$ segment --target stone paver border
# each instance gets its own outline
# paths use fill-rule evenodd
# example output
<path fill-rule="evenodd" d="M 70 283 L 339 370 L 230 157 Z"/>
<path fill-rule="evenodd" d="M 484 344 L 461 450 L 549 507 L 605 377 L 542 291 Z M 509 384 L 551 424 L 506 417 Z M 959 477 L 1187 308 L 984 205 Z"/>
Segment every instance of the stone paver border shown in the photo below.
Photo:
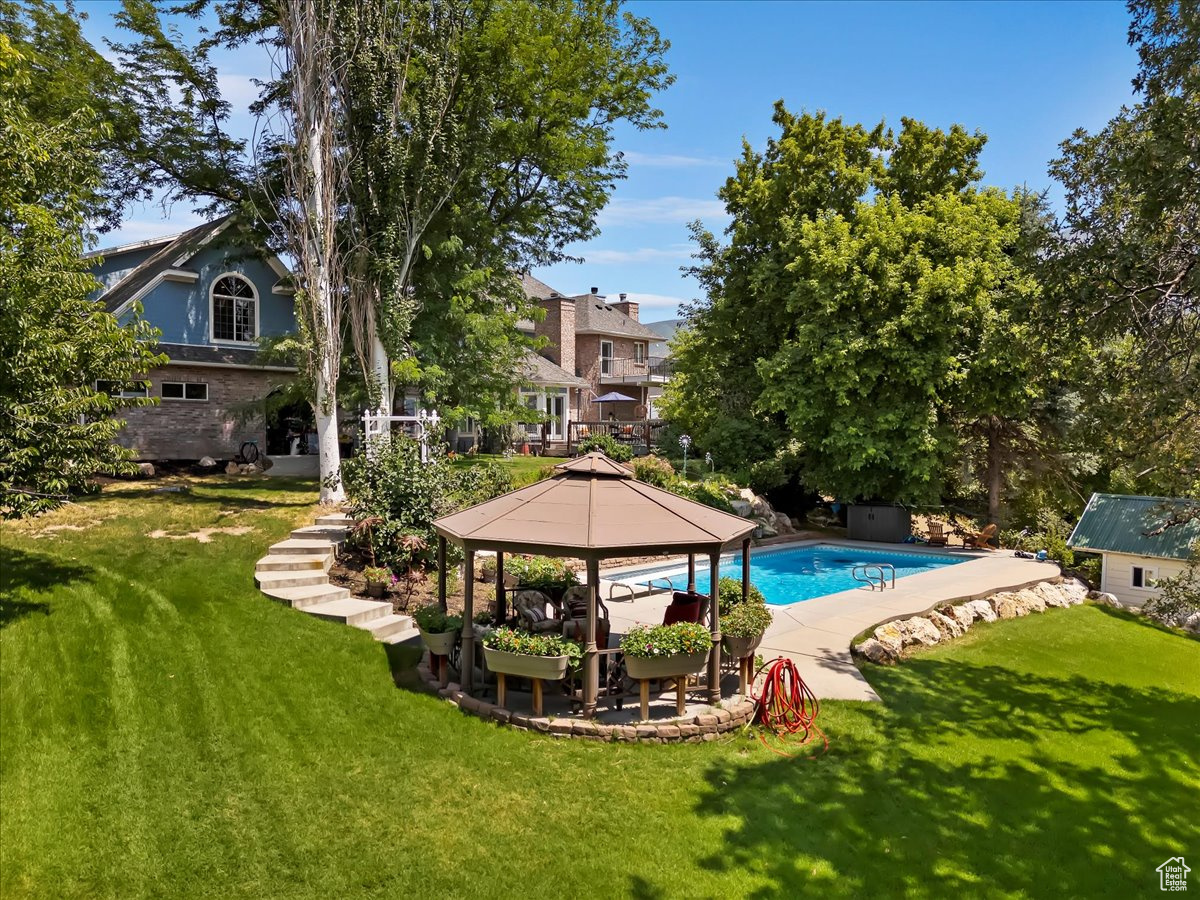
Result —
<path fill-rule="evenodd" d="M 611 724 L 569 717 L 541 717 L 508 709 L 464 693 L 458 683 L 451 683 L 443 687 L 430 668 L 426 654 L 418 665 L 418 675 L 429 689 L 464 712 L 521 731 L 535 732 L 556 737 L 612 742 L 643 743 L 697 743 L 715 740 L 719 735 L 742 728 L 753 721 L 757 706 L 756 701 L 736 697 L 725 707 L 688 717 L 660 722 L 641 722 L 634 724 Z"/>

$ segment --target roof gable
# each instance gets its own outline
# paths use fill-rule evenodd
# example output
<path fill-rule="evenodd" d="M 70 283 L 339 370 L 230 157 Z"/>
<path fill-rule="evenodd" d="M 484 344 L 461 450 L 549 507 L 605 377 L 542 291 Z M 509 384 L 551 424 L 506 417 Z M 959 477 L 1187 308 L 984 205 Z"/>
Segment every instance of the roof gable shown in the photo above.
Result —
<path fill-rule="evenodd" d="M 1194 543 L 1200 540 L 1200 517 L 1166 527 L 1171 515 L 1200 505 L 1200 500 L 1096 493 L 1092 495 L 1068 542 L 1069 546 L 1081 550 L 1099 552 L 1110 552 L 1169 559 L 1187 559 Z"/>
<path fill-rule="evenodd" d="M 658 334 L 605 302 L 604 298 L 593 294 L 586 294 L 575 297 L 575 313 L 576 333 L 593 333 L 632 337 L 652 341 L 662 340 Z"/>

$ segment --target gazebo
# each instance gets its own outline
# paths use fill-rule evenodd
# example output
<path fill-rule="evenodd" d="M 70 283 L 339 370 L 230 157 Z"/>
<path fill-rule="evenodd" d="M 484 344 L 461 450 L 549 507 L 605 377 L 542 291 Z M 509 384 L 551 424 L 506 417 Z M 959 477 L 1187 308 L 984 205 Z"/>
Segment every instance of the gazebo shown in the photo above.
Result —
<path fill-rule="evenodd" d="M 589 719 L 595 715 L 599 690 L 599 652 L 596 644 L 600 562 L 606 558 L 655 555 L 687 555 L 689 590 L 694 590 L 696 556 L 707 556 L 711 574 L 710 626 L 713 643 L 706 668 L 709 702 L 719 702 L 721 638 L 718 593 L 720 556 L 728 549 L 741 545 L 743 598 L 749 593 L 749 552 L 754 523 L 636 480 L 631 471 L 602 454 L 593 452 L 556 466 L 552 477 L 434 521 L 439 538 L 439 601 L 446 606 L 446 541 L 462 547 L 465 561 L 462 688 L 468 695 L 473 691 L 475 634 L 473 628 L 474 554 L 482 549 L 496 552 L 497 618 L 504 620 L 504 553 L 526 553 L 586 560 L 588 592 L 583 678 L 583 715 Z"/>

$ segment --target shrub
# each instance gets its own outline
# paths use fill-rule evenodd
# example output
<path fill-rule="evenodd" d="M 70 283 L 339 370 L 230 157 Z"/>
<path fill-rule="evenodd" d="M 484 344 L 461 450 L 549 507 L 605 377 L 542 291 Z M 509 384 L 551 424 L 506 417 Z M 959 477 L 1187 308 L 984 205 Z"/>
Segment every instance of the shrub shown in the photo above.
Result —
<path fill-rule="evenodd" d="M 732 637 L 745 638 L 755 637 L 765 632 L 773 620 L 773 613 L 765 605 L 750 602 L 736 604 L 727 616 L 722 612 L 721 628 L 722 633 Z"/>
<path fill-rule="evenodd" d="M 692 654 L 708 650 L 712 645 L 711 635 L 704 625 L 696 623 L 679 623 L 668 626 L 657 626 L 639 625 L 634 627 L 622 638 L 620 646 L 625 655 L 640 658 L 662 657 L 683 654 Z"/>
<path fill-rule="evenodd" d="M 1146 602 L 1143 609 L 1146 615 L 1164 624 L 1175 627 L 1181 627 L 1193 620 L 1200 612 L 1200 549 L 1193 551 L 1185 568 L 1179 574 L 1159 581 L 1156 586 L 1159 590 L 1158 594 Z"/>
<path fill-rule="evenodd" d="M 723 616 L 737 606 L 742 604 L 742 588 L 740 580 L 730 577 L 722 577 L 719 581 L 718 593 L 720 614 Z M 748 598 L 749 603 L 755 605 L 766 605 L 765 597 L 755 585 L 751 583 Z"/>
<path fill-rule="evenodd" d="M 390 568 L 378 566 L 368 566 L 362 571 L 363 576 L 367 582 L 391 584 L 393 580 L 393 574 Z"/>
<path fill-rule="evenodd" d="M 342 462 L 341 476 L 349 501 L 349 511 L 356 519 L 372 522 L 371 527 L 362 531 L 356 530 L 354 537 L 369 549 L 373 560 L 384 562 L 399 561 L 405 566 L 431 564 L 430 548 L 437 546 L 432 524 L 435 519 L 468 506 L 491 499 L 511 489 L 511 478 L 503 468 L 493 463 L 470 466 L 455 466 L 442 454 L 431 451 L 426 461 L 420 460 L 420 443 L 403 435 L 373 442 L 366 452 Z"/>
<path fill-rule="evenodd" d="M 534 634 L 504 626 L 495 629 L 483 638 L 483 645 L 491 649 L 520 655 L 543 657 L 554 657 L 569 656 L 571 668 L 576 668 L 583 655 L 583 647 L 579 643 L 556 634 Z"/>
<path fill-rule="evenodd" d="M 413 614 L 413 619 L 421 630 L 429 634 L 436 634 L 452 632 L 461 630 L 463 623 L 462 616 L 448 615 L 436 602 L 422 607 Z"/>
<path fill-rule="evenodd" d="M 581 455 L 591 452 L 599 451 L 615 461 L 624 463 L 631 460 L 633 455 L 631 447 L 616 440 L 610 435 L 605 433 L 592 436 L 577 445 L 577 453 Z"/>
<path fill-rule="evenodd" d="M 704 482 L 694 482 L 679 480 L 669 488 L 673 492 L 688 499 L 692 500 L 728 513 L 734 512 L 722 481 Z"/>
<path fill-rule="evenodd" d="M 632 467 L 635 477 L 639 480 L 660 488 L 669 489 L 678 480 L 673 466 L 668 460 L 656 455 L 649 455 L 633 460 Z"/>
<path fill-rule="evenodd" d="M 1036 526 L 1027 528 L 1019 532 L 1013 531 L 1002 532 L 1000 536 L 1000 545 L 1034 553 L 1045 549 L 1049 558 L 1057 561 L 1068 568 L 1074 565 L 1074 553 L 1066 544 L 1072 530 L 1065 520 L 1055 511 L 1049 508 L 1041 508 L 1036 515 Z"/>
<path fill-rule="evenodd" d="M 505 573 L 516 577 L 521 587 L 537 589 L 548 593 L 566 589 L 579 583 L 578 577 L 561 559 L 542 556 L 514 556 L 505 558 Z"/>

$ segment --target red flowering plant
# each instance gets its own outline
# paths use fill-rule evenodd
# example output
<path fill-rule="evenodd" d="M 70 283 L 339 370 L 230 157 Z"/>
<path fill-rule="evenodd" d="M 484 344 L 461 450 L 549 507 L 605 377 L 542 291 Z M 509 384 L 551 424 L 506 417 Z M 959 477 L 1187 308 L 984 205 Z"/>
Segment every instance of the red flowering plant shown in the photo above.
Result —
<path fill-rule="evenodd" d="M 639 625 L 632 628 L 621 640 L 620 647 L 626 656 L 641 658 L 665 657 L 679 655 L 689 655 L 708 651 L 712 645 L 711 635 L 705 625 L 684 622 L 671 625 Z"/>

